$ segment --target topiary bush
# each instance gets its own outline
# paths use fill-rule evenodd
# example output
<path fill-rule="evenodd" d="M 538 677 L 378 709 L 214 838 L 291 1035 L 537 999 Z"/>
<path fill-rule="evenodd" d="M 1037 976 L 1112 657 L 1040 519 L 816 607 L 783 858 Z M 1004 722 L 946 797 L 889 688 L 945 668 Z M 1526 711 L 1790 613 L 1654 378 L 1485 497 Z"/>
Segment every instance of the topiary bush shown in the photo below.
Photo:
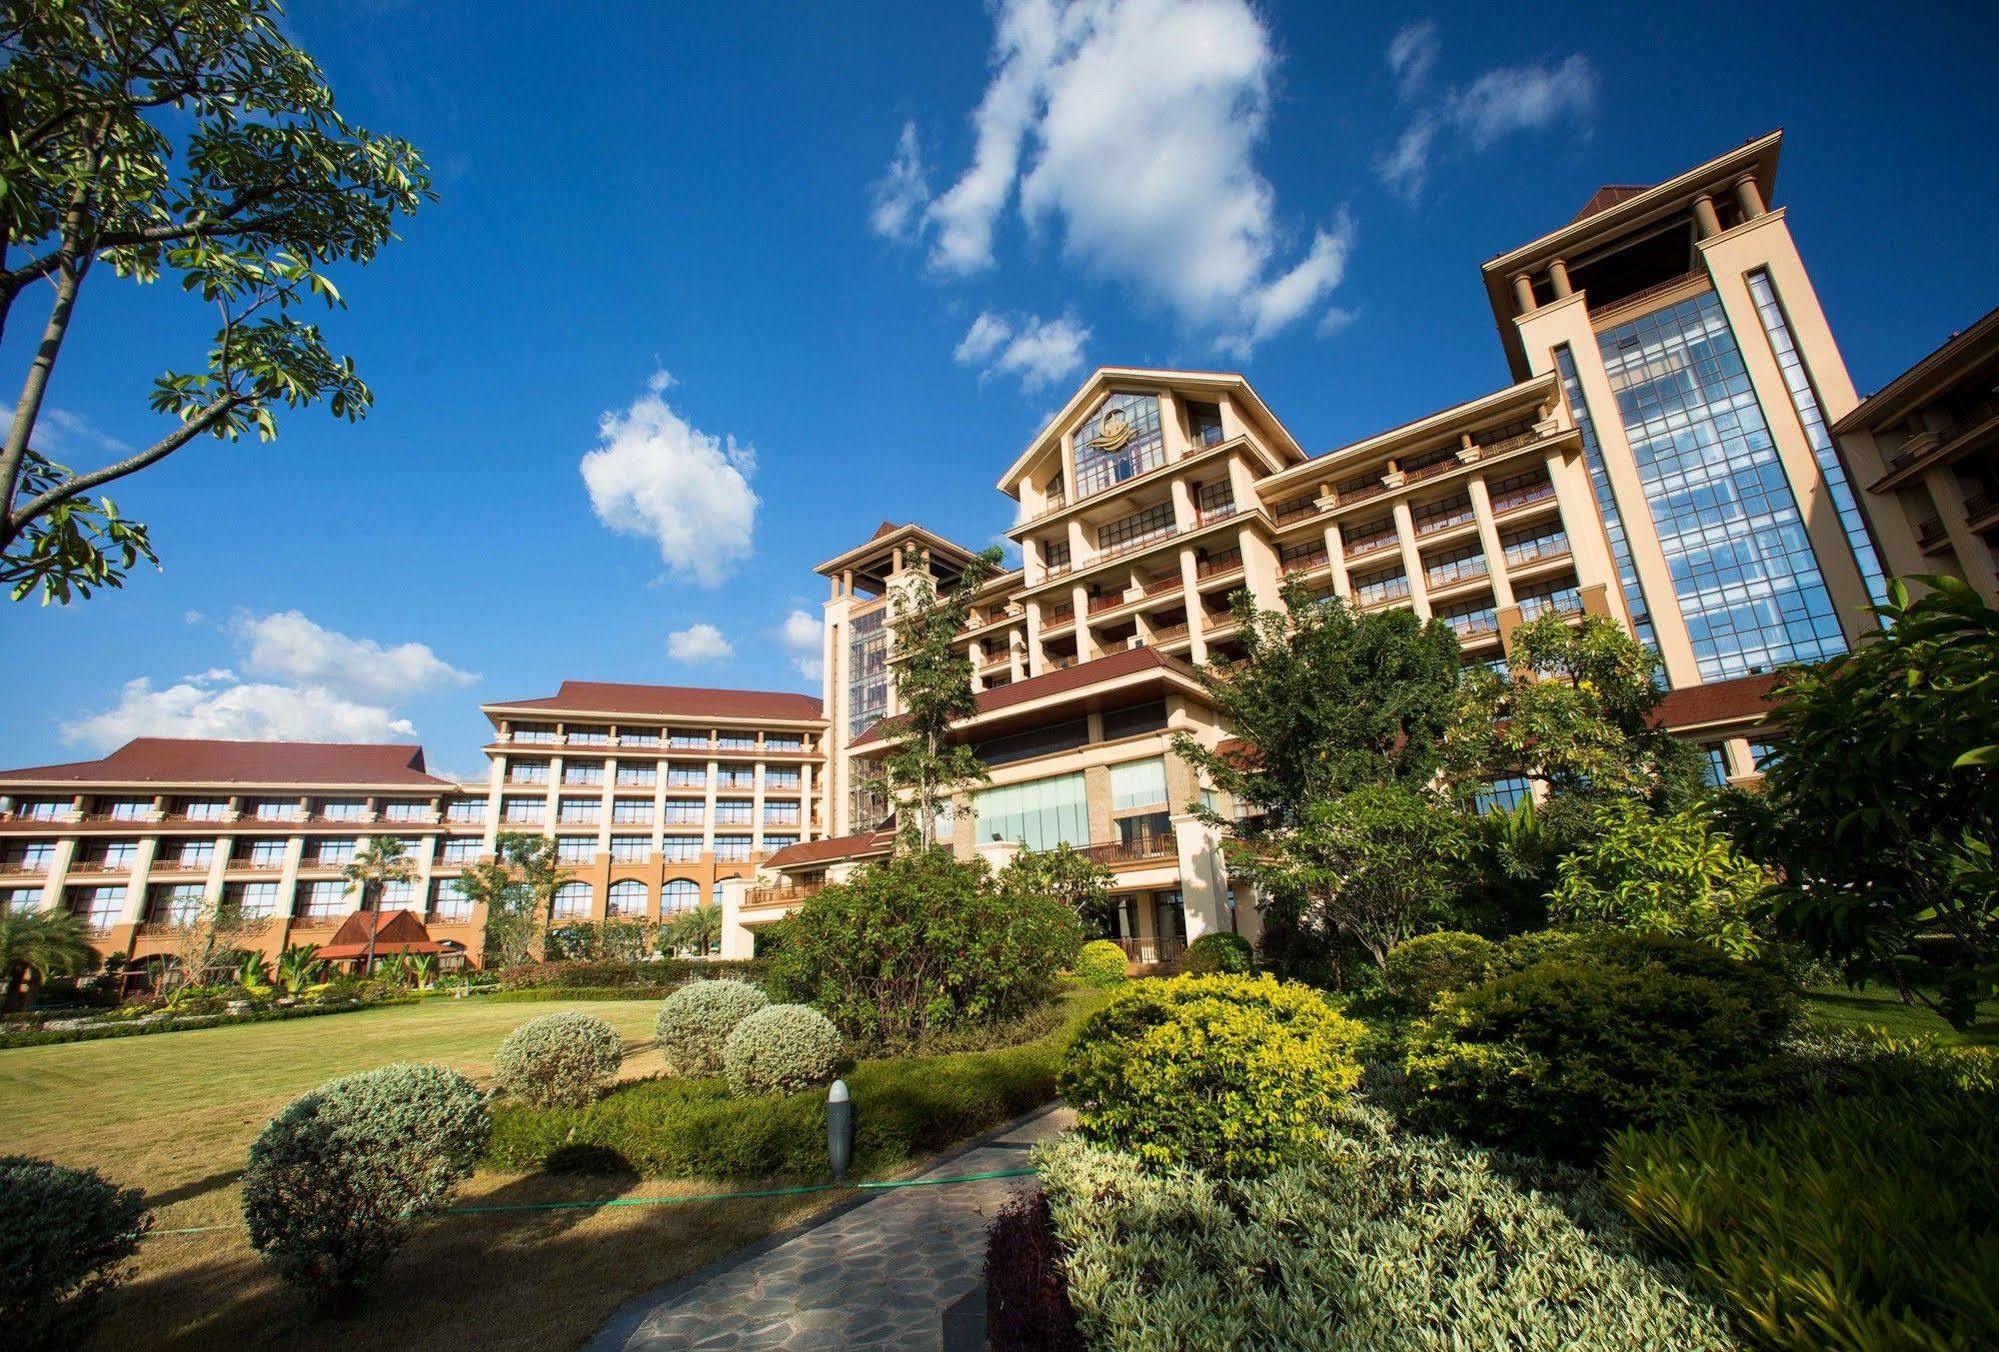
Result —
<path fill-rule="evenodd" d="M 1124 984 L 1128 978 L 1128 958 L 1122 947 L 1113 941 L 1100 939 L 1084 944 L 1075 961 L 1071 974 L 1078 983 L 1094 989 L 1105 989 Z"/>
<path fill-rule="evenodd" d="M 728 1037 L 743 1020 L 767 1007 L 770 999 L 759 987 L 733 979 L 693 982 L 672 993 L 663 1003 L 655 1023 L 655 1036 L 671 1073 L 681 1076 L 706 1076 L 720 1073 L 723 1067 L 723 1048 Z"/>
<path fill-rule="evenodd" d="M 1387 993 L 1401 1009 L 1418 1014 L 1427 1013 L 1442 995 L 1477 984 L 1492 972 L 1500 946 L 1479 935 L 1456 931 L 1443 931 L 1413 937 L 1395 946 L 1387 957 L 1384 974 Z"/>
<path fill-rule="evenodd" d="M 1190 1166 L 1230 1176 L 1265 1173 L 1311 1142 L 1320 1124 L 1359 1079 L 1358 1049 L 1366 1029 L 1341 1015 L 1317 990 L 1265 976 L 1189 976 L 1136 984 L 1086 1021 L 1069 1048 L 1057 1089 L 1077 1111 L 1079 1129 L 1094 1141 L 1129 1151 L 1148 1164 Z"/>
<path fill-rule="evenodd" d="M 1131 1156 L 1091 1146 L 1072 1134 L 1034 1155 L 1082 1345 L 1126 1352 L 1154 1349 L 1301 1346 L 1380 1352 L 1453 1348 L 1591 1352 L 1668 1348 L 1681 1352 L 1721 1352 L 1734 1346 L 1725 1318 L 1675 1268 L 1643 1259 L 1586 1173 L 1488 1154 L 1442 1138 L 1395 1135 L 1380 1111 L 1351 1105 L 1336 1112 L 1320 1142 L 1267 1179 L 1229 1180 L 1183 1170 L 1153 1171 Z"/>
<path fill-rule="evenodd" d="M 832 1079 L 844 1047 L 838 1030 L 821 1012 L 803 1005 L 772 1005 L 744 1019 L 727 1038 L 722 1059 L 732 1093 L 739 1097 L 796 1092 Z"/>
<path fill-rule="evenodd" d="M 458 1182 L 469 1176 L 487 1143 L 491 1124 L 484 1096 L 462 1075 L 431 1064 L 397 1064 L 328 1081 L 290 1104 L 268 1124 L 251 1148 L 242 1183 L 242 1202 L 251 1245 L 286 1279 L 323 1307 L 342 1308 L 384 1267 L 415 1222 L 444 1208 Z"/>
<path fill-rule="evenodd" d="M 1218 932 L 1201 935 L 1187 949 L 1184 960 L 1185 971 L 1194 974 L 1224 973 L 1231 974 L 1248 974 L 1253 966 L 1253 951 L 1248 941 L 1233 933 Z"/>
<path fill-rule="evenodd" d="M 1412 1098 L 1406 1111 L 1413 1125 L 1568 1156 L 1588 1154 L 1619 1129 L 1678 1121 L 1698 1113 L 1743 1111 L 1768 1102 L 1783 1083 L 1782 1040 L 1797 1014 L 1797 998 L 1781 976 L 1694 941 L 1613 933 L 1569 936 L 1557 946 L 1538 939 L 1532 964 L 1444 996 L 1412 1036 L 1405 1062 Z"/>
<path fill-rule="evenodd" d="M 130 1271 L 124 1267 L 152 1226 L 152 1218 L 139 1189 L 118 1187 L 92 1169 L 74 1169 L 33 1157 L 0 1157 L 0 1325 L 7 1347 L 24 1350 L 81 1346 L 103 1317 L 102 1300 Z"/>
<path fill-rule="evenodd" d="M 531 1019 L 512 1030 L 500 1045 L 493 1064 L 494 1079 L 504 1091 L 535 1107 L 584 1103 L 615 1076 L 622 1056 L 623 1040 L 608 1022 L 595 1016 L 573 1011 L 550 1014 Z"/>

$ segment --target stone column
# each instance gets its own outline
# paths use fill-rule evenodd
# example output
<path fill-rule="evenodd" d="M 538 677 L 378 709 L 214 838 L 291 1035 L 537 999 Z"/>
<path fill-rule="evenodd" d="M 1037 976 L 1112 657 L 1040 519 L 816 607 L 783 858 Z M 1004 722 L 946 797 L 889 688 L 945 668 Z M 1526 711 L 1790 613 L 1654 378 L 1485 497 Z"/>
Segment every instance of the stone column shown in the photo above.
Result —
<path fill-rule="evenodd" d="M 1494 520 L 1486 481 L 1482 474 L 1474 474 L 1467 480 L 1467 491 L 1472 503 L 1482 549 L 1486 556 L 1489 578 L 1496 606 L 1513 606 L 1515 601 L 1501 542 Z"/>
<path fill-rule="evenodd" d="M 1694 205 L 1694 214 L 1697 227 L 1697 239 L 1707 239 L 1722 232 L 1716 210 L 1712 198 L 1705 193 L 1695 198 Z"/>
<path fill-rule="evenodd" d="M 1537 308 L 1530 277 L 1523 273 L 1512 278 L 1513 293 L 1517 311 L 1519 315 L 1529 314 Z"/>
<path fill-rule="evenodd" d="M 1765 214 L 1766 206 L 1758 185 L 1753 174 L 1746 174 L 1736 181 L 1735 188 L 1738 202 L 1746 219 L 1754 219 Z"/>
<path fill-rule="evenodd" d="M 1556 299 L 1564 299 L 1574 294 L 1565 260 L 1558 258 L 1550 261 L 1548 268 L 1551 287 Z"/>
<path fill-rule="evenodd" d="M 1408 583 L 1410 604 L 1419 618 L 1428 619 L 1431 613 L 1421 557 L 1416 539 L 1411 510 L 1406 500 L 1398 499 L 1393 505 L 1392 511 L 1397 531 L 1399 548 Z"/>

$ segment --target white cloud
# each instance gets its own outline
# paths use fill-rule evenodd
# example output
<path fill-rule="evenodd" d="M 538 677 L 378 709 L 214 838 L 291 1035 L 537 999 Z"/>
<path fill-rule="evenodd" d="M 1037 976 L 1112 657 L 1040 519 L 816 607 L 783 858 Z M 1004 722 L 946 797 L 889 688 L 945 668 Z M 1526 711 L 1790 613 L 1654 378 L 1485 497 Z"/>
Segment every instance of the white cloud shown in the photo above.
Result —
<path fill-rule="evenodd" d="M 1116 5 L 1087 0 L 1003 0 L 997 11 L 991 80 L 971 119 L 976 139 L 971 162 L 949 189 L 926 204 L 917 233 L 930 236 L 929 263 L 942 274 L 967 275 L 993 267 L 995 226 L 1014 198 L 1028 227 L 1058 232 L 1064 257 L 1092 275 L 1129 286 L 1188 325 L 1240 351 L 1306 313 L 1336 284 L 1352 232 L 1347 222 L 1315 232 L 1304 259 L 1289 261 L 1274 190 L 1253 163 L 1266 131 L 1277 56 L 1267 29 L 1247 0 L 1138 0 Z M 904 157 L 899 145 L 888 180 Z"/>
<path fill-rule="evenodd" d="M 1018 378 L 1024 390 L 1034 390 L 1075 372 L 1084 364 L 1084 348 L 1092 332 L 1071 314 L 1046 320 L 1034 315 L 1010 317 L 982 311 L 953 353 L 958 364 L 979 369 L 982 380 L 999 374 Z"/>
<path fill-rule="evenodd" d="M 157 690 L 146 677 L 126 682 L 115 707 L 61 725 L 63 740 L 102 752 L 139 736 L 296 741 L 379 742 L 414 738 L 417 730 L 408 719 L 396 716 L 391 709 L 349 699 L 323 688 L 263 683 L 237 683 L 214 678 L 216 673 L 206 673 Z"/>
<path fill-rule="evenodd" d="M 1557 63 L 1489 69 L 1464 86 L 1447 90 L 1435 101 L 1418 109 L 1392 146 L 1375 160 L 1376 173 L 1389 188 L 1413 203 L 1420 198 L 1436 160 L 1461 149 L 1478 153 L 1509 134 L 1545 127 L 1566 116 L 1586 120 L 1594 105 L 1596 76 L 1588 59 L 1578 52 Z M 1422 92 L 1439 50 L 1433 23 L 1404 28 L 1391 43 L 1386 57 L 1405 101 Z"/>
<path fill-rule="evenodd" d="M 803 676 L 816 681 L 823 676 L 823 621 L 802 608 L 796 608 L 789 613 L 777 631 L 777 639 L 788 660 Z"/>
<path fill-rule="evenodd" d="M 695 428 L 671 408 L 661 396 L 673 380 L 663 371 L 649 379 L 646 389 L 624 412 L 606 411 L 599 423 L 600 446 L 583 457 L 579 465 L 597 518 L 616 532 L 654 539 L 673 579 L 715 587 L 750 553 L 759 500 L 748 482 L 755 469 L 755 449 L 738 445 L 733 436 L 715 437 Z"/>
<path fill-rule="evenodd" d="M 127 455 L 134 449 L 129 444 L 104 432 L 88 417 L 60 407 L 44 406 L 37 419 L 33 437 L 34 448 L 46 456 L 59 459 L 86 452 L 98 455 Z"/>
<path fill-rule="evenodd" d="M 1330 307 L 1321 318 L 1317 327 L 1317 334 L 1321 337 L 1331 337 L 1343 331 L 1358 319 L 1358 312 L 1340 307 Z"/>
<path fill-rule="evenodd" d="M 669 656 L 675 660 L 688 663 L 694 663 L 723 660 L 734 656 L 733 647 L 717 627 L 707 623 L 697 623 L 685 629 L 669 633 L 667 644 Z"/>
<path fill-rule="evenodd" d="M 884 176 L 873 185 L 870 221 L 876 232 L 890 239 L 903 240 L 910 238 L 920 228 L 923 210 L 929 201 L 929 191 L 915 122 L 905 122 L 896 149 Z"/>
<path fill-rule="evenodd" d="M 276 678 L 299 685 L 317 687 L 365 701 L 392 703 L 430 689 L 473 684 L 479 677 L 444 662 L 429 646 L 411 641 L 389 647 L 370 639 L 355 638 L 320 626 L 295 609 L 262 616 L 240 615 L 231 622 L 231 631 L 244 655 L 243 668 L 253 675 Z"/>

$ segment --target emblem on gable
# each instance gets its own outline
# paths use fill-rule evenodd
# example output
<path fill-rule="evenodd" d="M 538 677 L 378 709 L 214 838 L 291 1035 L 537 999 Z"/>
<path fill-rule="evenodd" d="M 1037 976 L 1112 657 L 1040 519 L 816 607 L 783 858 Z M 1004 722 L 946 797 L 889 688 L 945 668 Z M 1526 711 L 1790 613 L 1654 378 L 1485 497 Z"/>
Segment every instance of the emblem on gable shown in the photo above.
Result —
<path fill-rule="evenodd" d="M 1113 452 L 1127 444 L 1136 433 L 1129 416 L 1121 408 L 1106 411 L 1099 423 L 1099 430 L 1090 440 L 1090 445 L 1102 451 Z"/>

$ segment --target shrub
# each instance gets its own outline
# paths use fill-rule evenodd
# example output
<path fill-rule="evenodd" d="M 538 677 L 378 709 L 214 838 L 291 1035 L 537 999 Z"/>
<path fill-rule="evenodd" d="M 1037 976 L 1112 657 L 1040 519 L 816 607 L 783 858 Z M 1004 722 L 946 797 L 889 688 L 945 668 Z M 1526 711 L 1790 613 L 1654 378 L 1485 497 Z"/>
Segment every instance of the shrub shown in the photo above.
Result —
<path fill-rule="evenodd" d="M 1706 809 L 1698 806 L 1669 816 L 1658 816 L 1642 805 L 1619 799 L 1598 805 L 1580 847 L 1559 861 L 1557 883 L 1550 897 L 1552 917 L 1561 921 L 1605 924 L 1647 933 L 1699 940 L 1741 959 L 1757 956 L 1764 944 L 1752 923 L 1752 911 L 1771 879 L 1761 867 L 1739 854 L 1727 836 L 1715 828 Z"/>
<path fill-rule="evenodd" d="M 723 1047 L 729 1036 L 743 1020 L 765 1008 L 770 1002 L 762 989 L 743 981 L 725 979 L 688 983 L 666 998 L 655 1021 L 655 1035 L 671 1073 L 685 1077 L 719 1074 L 723 1067 Z"/>
<path fill-rule="evenodd" d="M 1455 931 L 1444 931 L 1417 936 L 1398 944 L 1388 955 L 1384 973 L 1388 995 L 1403 1009 L 1418 1014 L 1429 1011 L 1442 995 L 1477 984 L 1486 978 L 1495 963 L 1500 946 L 1479 935 Z"/>
<path fill-rule="evenodd" d="M 638 992 L 666 993 L 689 981 L 725 975 L 753 981 L 761 975 L 763 964 L 756 960 L 723 961 L 707 960 L 682 960 L 670 958 L 644 961 L 552 961 L 522 964 L 504 969 L 496 974 L 497 984 L 503 989 L 625 988 Z"/>
<path fill-rule="evenodd" d="M 1227 1174 L 1264 1173 L 1311 1140 L 1319 1124 L 1361 1074 L 1355 1051 L 1366 1030 L 1342 1016 L 1315 990 L 1269 977 L 1184 976 L 1136 984 L 1086 1021 L 1070 1049 L 1057 1087 L 1077 1112 L 1079 1128 L 1091 1139 L 1131 1151 L 1149 1164 L 1183 1164 Z"/>
<path fill-rule="evenodd" d="M 957 861 L 946 848 L 901 854 L 863 868 L 848 882 L 831 885 L 806 899 L 795 915 L 778 925 L 778 948 L 769 963 L 776 997 L 816 1005 L 848 1036 L 860 1042 L 910 1040 L 930 1031 L 968 1028 L 1014 1019 L 1049 998 L 1056 974 L 1072 965 L 1082 938 L 1078 921 L 1066 904 L 1050 896 L 1012 893 L 998 887 L 983 860 Z"/>
<path fill-rule="evenodd" d="M 831 1080 L 844 1048 L 838 1029 L 818 1010 L 802 1005 L 772 1005 L 744 1018 L 724 1042 L 723 1064 L 732 1092 L 741 1097 L 794 1092 Z"/>
<path fill-rule="evenodd" d="M 1037 1189 L 1018 1194 L 999 1211 L 989 1229 L 984 1268 L 987 1308 L 988 1346 L 1001 1352 L 1080 1352 L 1084 1346 L 1076 1332 L 1045 1199 Z"/>
<path fill-rule="evenodd" d="M 1245 974 L 1251 971 L 1253 952 L 1248 941 L 1233 933 L 1217 932 L 1202 935 L 1187 948 L 1184 964 L 1186 972 L 1197 974 L 1219 973 Z"/>
<path fill-rule="evenodd" d="M 1111 940 L 1095 940 L 1083 945 L 1074 963 L 1072 975 L 1080 984 L 1097 989 L 1106 989 L 1123 984 L 1128 977 L 1128 958 L 1123 948 Z"/>
<path fill-rule="evenodd" d="M 0 1157 L 0 1323 L 8 1345 L 21 1350 L 80 1346 L 102 1318 L 102 1298 L 128 1274 L 124 1266 L 153 1224 L 140 1190 L 116 1186 L 91 1169 L 73 1169 L 32 1157 Z"/>
<path fill-rule="evenodd" d="M 1990 1298 L 1999 1274 L 1999 1122 L 1990 1099 L 1958 1093 L 1910 1094 L 1857 1095 L 1778 1113 L 1752 1126 L 1708 1118 L 1615 1138 L 1608 1157 L 1606 1187 L 1640 1232 L 1686 1262 L 1761 1345 L 1783 1348 L 1962 1348 L 1999 1346 L 1999 1311 Z"/>
<path fill-rule="evenodd" d="M 536 1106 L 585 1103 L 605 1083 L 615 1076 L 622 1056 L 622 1039 L 610 1024 L 599 1017 L 578 1012 L 560 1012 L 531 1019 L 513 1029 L 501 1043 L 493 1064 L 494 1078 L 507 1093 Z"/>
<path fill-rule="evenodd" d="M 457 1183 L 470 1174 L 488 1139 L 491 1124 L 483 1096 L 461 1074 L 432 1065 L 400 1064 L 331 1080 L 293 1102 L 268 1124 L 251 1148 L 241 1189 L 250 1242 L 285 1279 L 325 1306 L 343 1307 L 384 1267 L 414 1222 L 443 1208 Z"/>
<path fill-rule="evenodd" d="M 1086 1346 L 1120 1350 L 1296 1345 L 1348 1349 L 1524 1348 L 1619 1352 L 1641 1347 L 1713 1352 L 1733 1346 L 1724 1319 L 1705 1299 L 1682 1290 L 1674 1270 L 1645 1262 L 1584 1173 L 1542 1166 L 1522 1181 L 1523 1163 L 1434 1137 L 1397 1137 L 1379 1111 L 1351 1105 L 1334 1115 L 1332 1133 L 1299 1159 L 1263 1180 L 1226 1180 L 1183 1170 L 1152 1171 L 1133 1158 L 1069 1137 L 1035 1152 L 1080 1337 Z"/>
<path fill-rule="evenodd" d="M 1609 933 L 1534 941 L 1535 962 L 1442 998 L 1431 1017 L 1414 1031 L 1405 1063 L 1414 1097 L 1407 1111 L 1416 1125 L 1564 1155 L 1587 1153 L 1620 1128 L 1665 1123 L 1703 1112 L 1743 1110 L 1766 1102 L 1780 1082 L 1779 1043 L 1796 1014 L 1796 999 L 1780 976 L 1691 941 Z"/>

